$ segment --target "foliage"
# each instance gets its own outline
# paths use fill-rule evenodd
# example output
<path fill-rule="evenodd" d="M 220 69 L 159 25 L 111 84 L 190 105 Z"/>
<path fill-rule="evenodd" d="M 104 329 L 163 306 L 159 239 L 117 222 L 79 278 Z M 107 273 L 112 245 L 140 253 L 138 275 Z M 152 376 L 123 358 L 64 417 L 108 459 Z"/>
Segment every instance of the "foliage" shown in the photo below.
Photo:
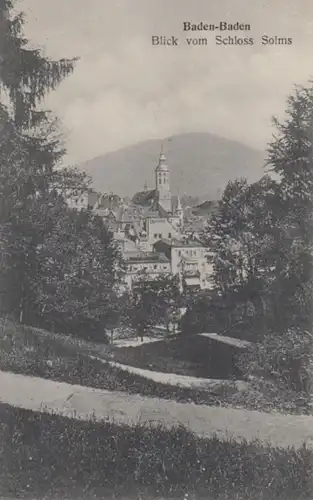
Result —
<path fill-rule="evenodd" d="M 240 361 L 247 375 L 261 377 L 271 380 L 283 387 L 300 392 L 311 396 L 313 385 L 313 338 L 311 333 L 300 329 L 293 328 L 288 330 L 282 334 L 268 334 L 262 341 L 257 343 L 246 355 L 242 356 Z"/>
<path fill-rule="evenodd" d="M 23 322 L 54 327 L 82 334 L 86 333 L 105 337 L 104 329 L 117 302 L 117 284 L 120 274 L 119 258 L 112 242 L 112 238 L 99 220 L 87 212 L 79 214 L 68 208 L 66 201 L 68 197 L 77 197 L 88 190 L 89 180 L 74 168 L 61 166 L 61 161 L 65 152 L 57 120 L 41 106 L 48 92 L 54 91 L 64 78 L 72 73 L 77 59 L 63 59 L 55 61 L 43 56 L 40 50 L 30 48 L 28 40 L 23 36 L 24 18 L 22 14 L 15 15 L 12 1 L 0 0 L 0 88 L 4 100 L 0 105 L 0 245 L 1 251 L 0 272 L 0 300 L 2 313 L 8 313 Z"/>
<path fill-rule="evenodd" d="M 313 258 L 312 249 L 313 239 L 313 194 L 312 190 L 313 180 L 313 86 L 311 82 L 308 87 L 296 87 L 293 94 L 288 98 L 286 114 L 287 118 L 283 123 L 273 120 L 277 130 L 277 135 L 269 146 L 268 159 L 268 168 L 274 172 L 279 177 L 273 209 L 275 216 L 273 222 L 277 229 L 275 243 L 278 257 L 276 261 L 274 287 L 275 291 L 274 302 L 277 323 L 280 330 L 300 325 L 305 329 L 312 329 L 312 301 L 313 297 L 312 280 Z"/>
<path fill-rule="evenodd" d="M 238 336 L 257 342 L 254 364 L 269 379 L 276 373 L 275 383 L 278 387 L 284 380 L 284 386 L 301 393 L 310 391 L 311 349 L 306 341 L 312 330 L 313 276 L 313 128 L 313 85 L 311 81 L 307 87 L 296 87 L 287 102 L 286 118 L 283 122 L 273 119 L 277 131 L 268 147 L 267 169 L 270 174 L 251 185 L 244 179 L 228 182 L 217 210 L 207 221 L 206 234 L 206 243 L 214 251 L 214 289 L 210 297 L 197 296 L 188 309 L 185 321 L 185 332 L 192 332 L 192 327 L 202 329 L 210 326 L 229 335 Z"/>
<path fill-rule="evenodd" d="M 226 316 L 226 305 L 215 292 L 201 292 L 192 296 L 188 303 L 186 312 L 181 321 L 182 333 L 184 335 L 195 335 L 204 332 L 215 332 L 216 330 L 220 331 Z"/>
<path fill-rule="evenodd" d="M 263 322 L 264 332 L 274 328 L 281 333 L 290 327 L 300 324 L 303 328 L 311 326 L 312 282 L 312 200 L 313 165 L 312 161 L 313 141 L 312 133 L 313 113 L 313 87 L 296 89 L 294 94 L 288 99 L 287 118 L 284 124 L 274 120 L 278 133 L 269 146 L 267 168 L 276 174 L 276 180 L 266 176 L 256 183 L 249 185 L 246 180 L 237 180 L 228 184 L 221 200 L 217 214 L 208 221 L 207 232 L 207 239 L 212 245 L 216 255 L 214 271 L 216 287 L 222 298 L 233 296 L 234 307 L 241 303 L 243 307 L 242 315 L 247 317 L 248 313 L 245 309 L 247 305 L 254 311 L 255 323 Z"/>
<path fill-rule="evenodd" d="M 13 7 L 16 1 L 8 0 L 0 0 L 0 52 L 1 56 L 0 77 L 0 87 L 8 92 L 10 100 L 10 107 L 11 115 L 16 126 L 29 128 L 41 124 L 45 119 L 45 113 L 37 110 L 38 105 L 42 102 L 46 95 L 47 91 L 54 91 L 63 79 L 72 73 L 76 59 L 62 59 L 57 62 L 43 56 L 38 49 L 30 49 L 28 40 L 23 36 L 23 29 L 25 21 L 23 13 L 13 14 Z"/>
<path fill-rule="evenodd" d="M 111 321 L 114 308 L 118 300 L 118 282 L 120 269 L 119 265 L 120 259 L 111 235 L 107 231 L 102 220 L 88 212 L 77 212 L 63 208 L 62 217 L 56 218 L 49 234 L 40 248 L 38 258 L 41 274 L 36 284 L 35 314 L 38 323 L 46 325 L 55 330 L 63 330 L 64 332 L 75 331 L 77 335 L 83 335 L 87 338 L 105 338 L 105 329 Z"/>
<path fill-rule="evenodd" d="M 179 316 L 179 308 L 181 300 L 181 296 L 179 286 L 179 281 L 177 277 L 173 277 L 170 275 L 160 276 L 151 282 L 144 272 L 139 278 L 138 282 L 134 285 L 129 304 L 128 312 L 130 319 L 132 325 L 137 332 L 138 336 L 143 337 L 154 324 L 164 324 L 169 332 L 170 323 L 177 323 Z"/>
<path fill-rule="evenodd" d="M 277 257 L 274 250 L 274 228 L 272 222 L 272 213 L 269 201 L 274 195 L 276 187 L 275 182 L 266 175 L 260 181 L 248 186 L 247 180 L 239 180 L 228 183 L 219 206 L 219 212 L 208 221 L 207 228 L 207 240 L 211 245 L 215 254 L 214 265 L 214 278 L 216 289 L 216 294 L 224 305 L 225 317 L 224 328 L 228 329 L 244 320 L 251 325 L 261 323 L 265 331 L 269 317 L 269 311 L 272 297 L 270 286 L 273 269 Z"/>

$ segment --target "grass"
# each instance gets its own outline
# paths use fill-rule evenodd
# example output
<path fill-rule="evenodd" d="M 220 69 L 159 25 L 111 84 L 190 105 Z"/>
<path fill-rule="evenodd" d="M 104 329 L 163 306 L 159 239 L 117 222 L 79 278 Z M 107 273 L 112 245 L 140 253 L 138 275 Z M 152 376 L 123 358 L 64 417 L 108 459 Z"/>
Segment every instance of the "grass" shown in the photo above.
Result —
<path fill-rule="evenodd" d="M 256 441 L 251 443 L 220 440 L 216 437 L 201 439 L 180 427 L 169 429 L 138 425 L 133 428 L 117 426 L 112 423 L 82 422 L 54 415 L 43 414 L 0 405 L 0 495 L 44 498 L 45 494 L 55 498 L 78 498 L 78 492 L 82 498 L 124 498 L 166 499 L 263 500 L 303 500 L 312 498 L 313 453 L 304 447 L 299 450 L 291 448 L 287 450 L 265 446 Z"/>
<path fill-rule="evenodd" d="M 256 381 L 250 384 L 250 390 L 240 392 L 235 390 L 234 386 L 225 383 L 211 391 L 182 388 L 163 383 L 154 382 L 140 375 L 135 375 L 103 362 L 97 359 L 90 359 L 90 354 L 111 360 L 115 350 L 109 345 L 92 344 L 82 340 L 12 323 L 3 319 L 0 323 L 0 369 L 26 375 L 37 376 L 48 379 L 97 388 L 171 400 L 218 406 L 240 407 L 265 411 L 277 410 L 290 413 L 304 413 L 308 414 L 312 412 L 305 398 L 298 394 L 283 392 L 267 382 Z M 146 345 L 153 347 L 160 342 Z"/>
<path fill-rule="evenodd" d="M 114 358 L 116 361 L 140 368 L 152 370 L 167 373 L 173 373 L 189 376 L 230 380 L 235 378 L 240 379 L 241 375 L 232 362 L 232 358 L 236 351 L 233 347 L 224 344 L 220 344 L 199 336 L 180 336 L 182 335 L 151 343 L 143 344 L 136 347 L 122 347 L 115 351 Z M 219 362 L 222 358 L 223 363 Z"/>
<path fill-rule="evenodd" d="M 198 404 L 220 405 L 227 392 L 230 393 L 230 389 L 223 385 L 211 393 L 204 390 L 187 389 L 153 381 L 136 374 L 132 374 L 103 362 L 98 359 L 92 359 L 89 355 L 98 355 L 110 360 L 111 346 L 93 344 L 61 335 L 56 334 L 6 321 L 0 324 L 0 369 L 6 371 L 32 376 L 36 376 L 48 379 L 113 391 L 119 391 L 146 396 L 155 397 L 183 402 L 194 402 Z"/>

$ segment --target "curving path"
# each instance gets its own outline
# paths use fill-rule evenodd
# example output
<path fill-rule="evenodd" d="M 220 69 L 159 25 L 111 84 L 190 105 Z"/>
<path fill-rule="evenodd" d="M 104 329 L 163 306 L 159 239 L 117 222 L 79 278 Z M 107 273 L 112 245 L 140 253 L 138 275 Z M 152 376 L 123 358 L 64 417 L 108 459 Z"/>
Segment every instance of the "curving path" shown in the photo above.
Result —
<path fill-rule="evenodd" d="M 161 423 L 168 427 L 179 424 L 183 425 L 201 437 L 216 434 L 220 437 L 233 437 L 237 439 L 243 438 L 250 440 L 257 438 L 275 445 L 285 447 L 292 445 L 299 448 L 305 441 L 309 447 L 313 447 L 313 417 L 263 413 L 256 411 L 202 406 L 190 403 L 186 404 L 118 392 L 113 392 L 37 378 L 0 371 L 0 402 L 27 409 L 45 412 L 52 412 L 78 419 L 87 419 L 92 413 L 97 420 L 106 419 L 113 420 L 117 423 L 133 425 L 139 422 L 149 422 L 153 424 Z"/>
<path fill-rule="evenodd" d="M 180 387 L 192 389 L 192 388 L 210 391 L 219 388 L 224 384 L 230 387 L 232 386 L 238 390 L 248 390 L 248 384 L 242 381 L 234 381 L 218 379 L 212 379 L 181 375 L 173 373 L 157 372 L 152 370 L 134 367 L 130 365 L 123 364 L 113 361 L 109 361 L 89 354 L 90 358 L 119 369 L 142 377 L 155 382 Z"/>

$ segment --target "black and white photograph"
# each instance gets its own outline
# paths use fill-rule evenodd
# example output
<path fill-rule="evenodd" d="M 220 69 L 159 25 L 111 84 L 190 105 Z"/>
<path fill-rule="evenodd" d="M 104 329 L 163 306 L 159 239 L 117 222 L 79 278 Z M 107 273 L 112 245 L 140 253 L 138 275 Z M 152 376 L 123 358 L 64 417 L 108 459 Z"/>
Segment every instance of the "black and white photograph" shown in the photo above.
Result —
<path fill-rule="evenodd" d="M 313 3 L 307 0 L 65 0 L 0 0 L 0 500 L 313 500 Z"/>

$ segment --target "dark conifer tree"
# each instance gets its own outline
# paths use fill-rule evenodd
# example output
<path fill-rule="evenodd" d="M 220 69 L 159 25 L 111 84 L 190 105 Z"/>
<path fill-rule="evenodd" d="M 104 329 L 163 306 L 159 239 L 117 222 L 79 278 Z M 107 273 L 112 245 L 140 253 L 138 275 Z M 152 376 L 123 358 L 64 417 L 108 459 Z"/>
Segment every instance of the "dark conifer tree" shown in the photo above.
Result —
<path fill-rule="evenodd" d="M 0 243 L 1 247 L 0 278 L 1 309 L 23 322 L 35 322 L 51 326 L 51 315 L 58 315 L 59 321 L 58 328 L 70 330 L 78 324 L 78 314 L 81 321 L 97 323 L 103 328 L 109 306 L 109 289 L 113 293 L 118 258 L 113 247 L 112 238 L 100 222 L 89 214 L 79 214 L 70 210 L 65 202 L 68 196 L 78 196 L 88 189 L 88 178 L 73 168 L 65 168 L 60 164 L 65 152 L 56 117 L 41 108 L 44 99 L 49 92 L 55 91 L 64 78 L 72 73 L 77 59 L 63 59 L 56 61 L 42 55 L 40 50 L 32 49 L 23 34 L 24 18 L 22 14 L 15 14 L 12 0 L 0 0 L 0 89 L 1 93 L 0 112 Z"/>

